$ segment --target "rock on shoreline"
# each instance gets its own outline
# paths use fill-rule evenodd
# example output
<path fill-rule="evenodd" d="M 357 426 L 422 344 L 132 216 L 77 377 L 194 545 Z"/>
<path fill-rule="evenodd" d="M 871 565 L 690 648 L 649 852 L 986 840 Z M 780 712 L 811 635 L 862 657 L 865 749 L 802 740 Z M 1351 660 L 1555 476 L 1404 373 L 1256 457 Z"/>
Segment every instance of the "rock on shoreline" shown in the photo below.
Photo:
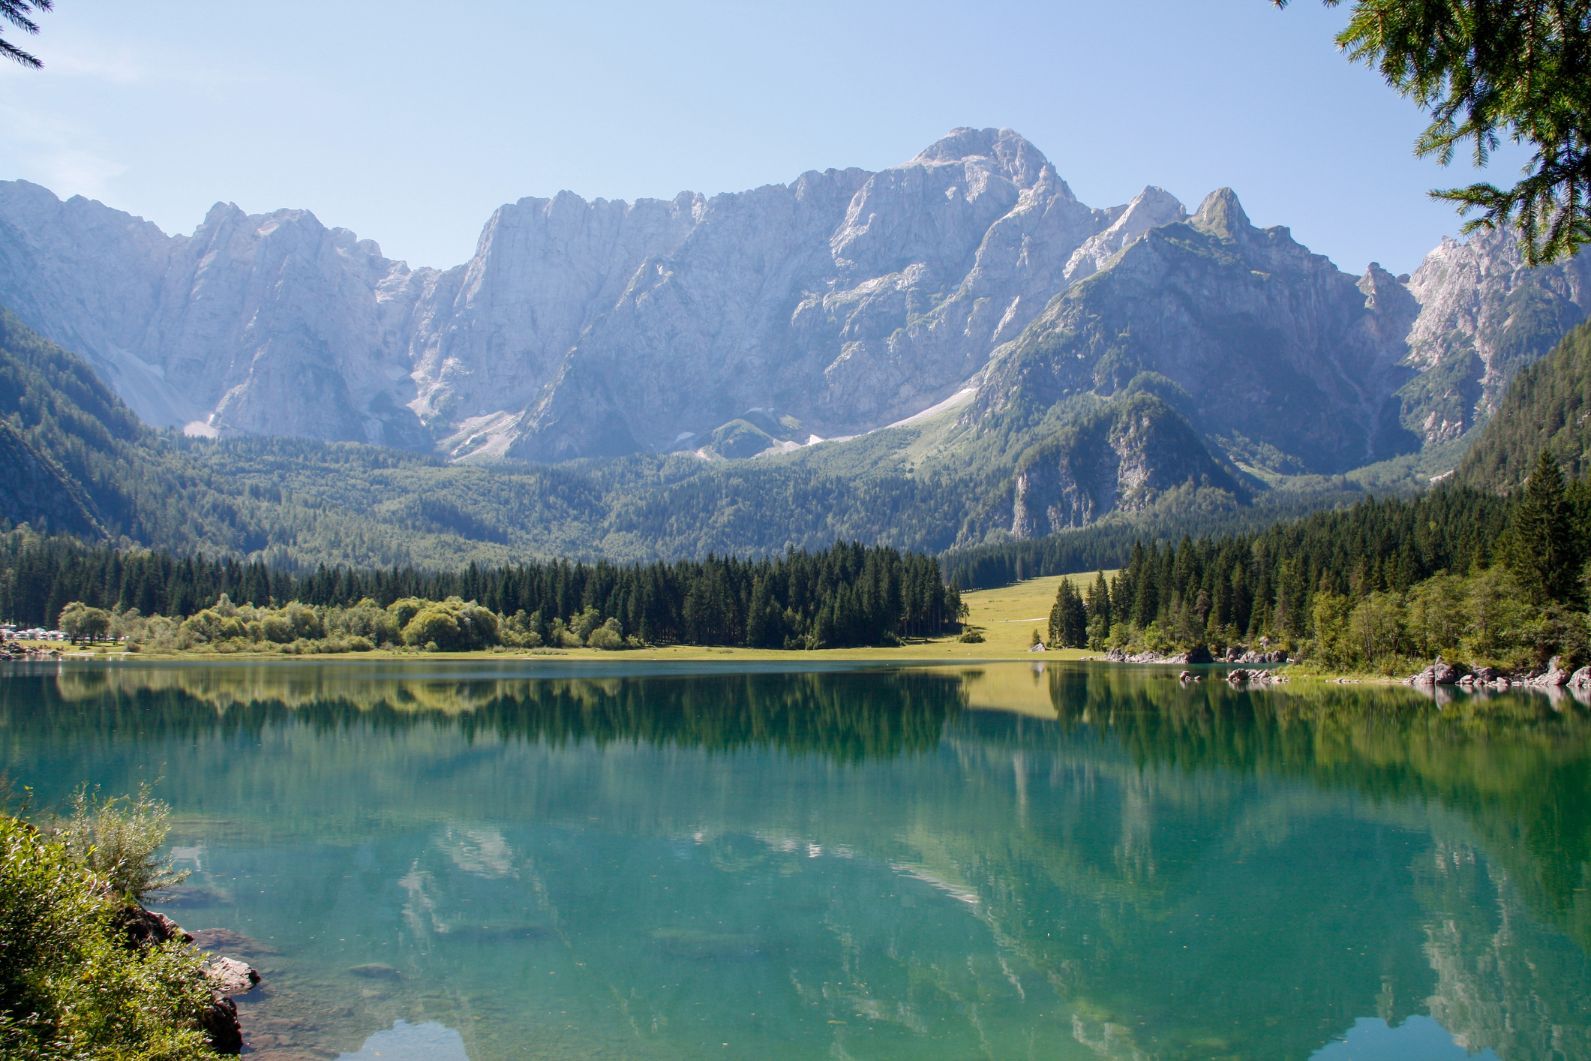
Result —
<path fill-rule="evenodd" d="M 1287 677 L 1272 670 L 1236 668 L 1228 672 L 1225 676 L 1226 681 L 1235 687 L 1247 685 L 1261 686 L 1287 683 Z"/>
<path fill-rule="evenodd" d="M 1438 657 L 1431 666 L 1406 680 L 1406 684 L 1416 687 L 1456 686 L 1467 689 L 1500 691 L 1516 688 L 1547 690 L 1567 688 L 1578 691 L 1591 691 L 1591 666 L 1579 668 L 1571 674 L 1563 668 L 1560 657 L 1554 656 L 1540 673 L 1521 672 L 1507 674 L 1490 667 L 1472 669 L 1462 664 L 1449 663 Z"/>
<path fill-rule="evenodd" d="M 212 1048 L 221 1054 L 238 1055 L 242 1053 L 243 1039 L 234 996 L 245 994 L 260 982 L 259 972 L 235 958 L 211 955 L 203 962 L 202 973 L 211 992 L 211 1002 L 201 1017 L 201 1024 Z M 136 903 L 124 909 L 118 919 L 118 925 L 129 946 L 136 949 L 161 944 L 174 938 L 191 944 L 195 938 L 168 917 Z"/>
<path fill-rule="evenodd" d="M 1182 653 L 1170 654 L 1161 654 L 1148 651 L 1130 654 L 1120 650 L 1111 650 L 1103 657 L 1107 662 L 1118 663 L 1178 665 L 1207 664 L 1214 662 L 1213 658 L 1207 650 L 1201 648 Z"/>
<path fill-rule="evenodd" d="M 1214 656 L 1203 645 L 1185 652 L 1165 654 L 1146 651 L 1131 654 L 1119 649 L 1109 650 L 1104 657 L 1106 661 L 1116 663 L 1183 665 L 1222 663 L 1261 664 L 1277 664 L 1289 662 L 1288 652 L 1280 650 L 1251 650 L 1241 645 L 1235 645 L 1230 647 L 1224 655 Z"/>

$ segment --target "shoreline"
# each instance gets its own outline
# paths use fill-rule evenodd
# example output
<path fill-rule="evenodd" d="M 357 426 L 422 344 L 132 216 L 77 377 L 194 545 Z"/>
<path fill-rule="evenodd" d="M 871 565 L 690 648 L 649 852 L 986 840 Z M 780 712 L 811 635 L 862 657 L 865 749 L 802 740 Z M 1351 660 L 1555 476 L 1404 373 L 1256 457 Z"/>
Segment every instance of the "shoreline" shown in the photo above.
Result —
<path fill-rule="evenodd" d="M 860 647 L 808 650 L 757 649 L 727 646 L 667 646 L 613 651 L 588 648 L 496 648 L 457 652 L 428 652 L 411 648 L 382 648 L 364 652 L 290 654 L 277 652 L 185 650 L 158 652 L 128 652 L 120 649 L 64 651 L 46 658 L 12 661 L 32 665 L 41 663 L 164 664 L 286 664 L 312 662 L 322 664 L 395 663 L 538 663 L 569 666 L 603 664 L 622 670 L 631 665 L 668 664 L 713 666 L 843 664 L 926 666 L 977 666 L 989 664 L 1088 664 L 1108 668 L 1163 670 L 1174 679 L 1178 670 L 1222 676 L 1235 670 L 1262 670 L 1277 674 L 1282 680 L 1247 683 L 1249 688 L 1345 686 L 1402 687 L 1430 695 L 1433 686 L 1413 684 L 1407 676 L 1317 670 L 1305 661 L 1262 665 L 1217 661 L 1192 665 L 1171 660 L 1113 660 L 1094 650 L 1070 649 L 1019 652 L 1000 644 L 962 642 L 948 636 L 888 647 Z M 1434 686 L 1446 694 L 1488 695 L 1500 692 L 1548 692 L 1544 685 L 1516 682 L 1507 690 L 1453 683 Z"/>
<path fill-rule="evenodd" d="M 622 650 L 604 650 L 588 648 L 533 649 L 497 648 L 457 652 L 430 652 L 414 649 L 378 649 L 361 652 L 295 654 L 257 651 L 219 652 L 205 650 L 128 652 L 124 650 L 62 652 L 59 657 L 21 662 L 213 662 L 218 663 L 315 662 L 475 662 L 492 661 L 594 663 L 853 663 L 963 664 L 1043 662 L 1107 662 L 1079 649 L 1015 653 L 994 645 L 994 651 L 975 651 L 989 646 L 959 643 L 951 639 L 887 647 L 863 647 L 805 650 L 758 649 L 726 646 L 668 646 Z"/>

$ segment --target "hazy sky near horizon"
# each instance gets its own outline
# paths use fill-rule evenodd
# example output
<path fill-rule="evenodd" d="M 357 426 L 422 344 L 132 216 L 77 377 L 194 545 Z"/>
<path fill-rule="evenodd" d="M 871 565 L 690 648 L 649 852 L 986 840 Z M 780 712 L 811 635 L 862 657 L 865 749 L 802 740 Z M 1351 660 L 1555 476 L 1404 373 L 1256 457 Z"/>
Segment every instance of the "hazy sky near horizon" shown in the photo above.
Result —
<path fill-rule="evenodd" d="M 1300 0 L 1279 12 L 1266 0 L 1094 2 L 715 2 L 555 4 L 486 0 L 443 7 L 400 0 L 289 0 L 269 5 L 170 0 L 149 4 L 59 0 L 33 39 L 3 34 L 43 59 L 44 71 L 0 65 L 0 179 L 22 178 L 140 215 L 172 233 L 190 233 L 215 201 L 232 201 L 251 213 L 307 207 L 327 225 L 349 228 L 412 265 L 452 266 L 468 259 L 489 213 L 503 202 L 570 189 L 588 198 L 671 197 L 683 189 L 713 194 L 794 180 L 803 170 L 899 165 L 955 126 L 1012 127 L 1043 151 L 1085 204 L 1117 205 L 1153 183 L 1193 206 L 1214 187 L 1233 186 L 1256 225 L 1288 225 L 1297 239 L 1356 274 L 1372 259 L 1403 273 L 1462 222 L 1451 206 L 1427 199 L 1428 188 L 1469 182 L 1472 170 L 1413 158 L 1424 116 L 1367 68 L 1349 63 L 1331 41 L 1347 12 Z M 1511 184 L 1525 153 L 1514 148 L 1493 160 L 1486 179 Z"/>

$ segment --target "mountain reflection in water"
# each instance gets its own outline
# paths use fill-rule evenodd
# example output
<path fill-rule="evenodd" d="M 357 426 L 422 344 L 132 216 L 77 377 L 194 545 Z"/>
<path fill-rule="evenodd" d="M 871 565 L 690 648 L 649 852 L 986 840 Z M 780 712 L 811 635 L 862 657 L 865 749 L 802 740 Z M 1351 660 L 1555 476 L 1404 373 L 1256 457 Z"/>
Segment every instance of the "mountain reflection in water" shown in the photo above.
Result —
<path fill-rule="evenodd" d="M 1507 1057 L 1591 1056 L 1591 722 L 1584 709 L 1527 695 L 1435 706 L 1404 689 L 1233 690 L 1217 681 L 1184 688 L 1163 671 L 1105 667 L 585 669 L 566 666 L 338 664 L 97 667 L 15 672 L 0 682 L 0 768 L 48 805 L 86 777 L 115 792 L 152 777 L 177 814 L 173 839 L 193 876 L 171 910 L 189 929 L 221 925 L 259 949 L 268 987 L 243 1008 L 261 1056 L 357 1050 L 384 1029 L 455 1029 L 470 1057 L 637 1055 L 749 1054 L 1305 1056 L 1357 1032 L 1355 1056 L 1393 1055 L 1415 1035 Z"/>

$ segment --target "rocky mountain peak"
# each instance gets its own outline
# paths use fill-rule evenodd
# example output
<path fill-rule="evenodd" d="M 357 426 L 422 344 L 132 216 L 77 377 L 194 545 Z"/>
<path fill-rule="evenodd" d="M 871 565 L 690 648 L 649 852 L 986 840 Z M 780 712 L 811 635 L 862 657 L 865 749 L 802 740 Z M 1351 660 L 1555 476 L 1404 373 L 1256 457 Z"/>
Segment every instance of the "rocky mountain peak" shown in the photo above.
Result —
<path fill-rule="evenodd" d="M 1152 229 L 1182 220 L 1186 215 L 1181 202 L 1165 190 L 1149 185 L 1124 207 L 1117 208 L 1115 218 L 1107 228 L 1086 240 L 1072 255 L 1066 266 L 1065 277 L 1069 283 L 1075 283 L 1097 272 L 1114 255 Z"/>
<path fill-rule="evenodd" d="M 1183 204 L 1171 193 L 1157 186 L 1147 186 L 1128 203 L 1117 223 L 1132 217 L 1143 219 L 1132 223 L 1163 224 L 1179 220 L 1186 214 Z"/>
<path fill-rule="evenodd" d="M 48 189 L 24 180 L 0 181 L 0 208 L 9 219 L 34 221 L 54 215 L 61 211 L 63 204 Z"/>
<path fill-rule="evenodd" d="M 996 170 L 1020 188 L 1027 188 L 1038 182 L 1045 170 L 1050 168 L 1049 162 L 1040 150 L 1015 131 L 1005 129 L 961 127 L 953 130 L 921 152 L 905 165 L 910 166 L 988 160 Z"/>
<path fill-rule="evenodd" d="M 1581 254 L 1568 261 L 1532 269 L 1525 266 L 1513 231 L 1479 231 L 1466 240 L 1444 239 L 1412 275 L 1407 286 L 1422 308 L 1408 335 L 1408 360 L 1433 382 L 1411 395 L 1406 420 L 1430 442 L 1456 439 L 1491 414 L 1518 368 L 1544 355 L 1554 342 L 1591 310 L 1591 255 Z"/>
<path fill-rule="evenodd" d="M 1191 220 L 1194 227 L 1226 239 L 1234 239 L 1251 230 L 1252 226 L 1234 191 L 1228 187 L 1222 187 L 1210 193 L 1200 205 Z"/>
<path fill-rule="evenodd" d="M 1111 395 L 1142 379 L 1163 384 L 1173 409 L 1200 409 L 1199 429 L 1252 440 L 1325 472 L 1406 449 L 1382 400 L 1410 377 L 1442 371 L 1403 396 L 1403 421 L 1432 439 L 1463 432 L 1484 415 L 1515 366 L 1586 313 L 1591 265 L 1525 271 L 1504 237 L 1445 243 L 1409 281 L 1372 266 L 1359 283 L 1276 228 L 1256 232 L 1230 188 L 1211 193 L 1191 220 L 1175 196 L 1151 186 L 1122 206 L 1097 210 L 1077 201 L 1039 150 L 1012 130 L 960 128 L 892 169 L 808 171 L 789 183 L 705 197 L 687 191 L 672 199 L 589 200 L 570 192 L 503 205 L 486 225 L 472 260 L 445 270 L 409 270 L 346 230 L 325 227 L 305 210 L 252 215 L 220 202 L 191 236 L 167 236 L 149 223 L 84 199 L 62 202 L 38 186 L 0 181 L 0 301 L 53 339 L 82 352 L 117 392 L 149 422 L 220 434 L 283 434 L 433 448 L 456 459 L 537 458 L 679 450 L 744 455 L 756 447 L 859 434 L 909 418 L 977 386 L 979 410 L 1038 421 L 1059 403 Z"/>
<path fill-rule="evenodd" d="M 1406 337 L 1419 315 L 1421 307 L 1419 302 L 1409 290 L 1406 277 L 1395 277 L 1377 262 L 1371 262 L 1356 286 L 1363 295 L 1366 314 L 1364 326 L 1375 348 L 1380 351 L 1382 367 L 1387 368 L 1403 359 L 1407 353 Z"/>
<path fill-rule="evenodd" d="M 236 204 L 231 202 L 217 202 L 208 211 L 198 227 L 198 231 L 219 229 L 247 218 L 247 214 Z"/>
<path fill-rule="evenodd" d="M 1368 301 L 1373 303 L 1376 299 L 1386 297 L 1386 293 L 1401 289 L 1406 295 L 1408 276 L 1400 278 L 1393 275 L 1378 262 L 1372 260 L 1358 283 L 1358 287 L 1366 296 Z"/>

